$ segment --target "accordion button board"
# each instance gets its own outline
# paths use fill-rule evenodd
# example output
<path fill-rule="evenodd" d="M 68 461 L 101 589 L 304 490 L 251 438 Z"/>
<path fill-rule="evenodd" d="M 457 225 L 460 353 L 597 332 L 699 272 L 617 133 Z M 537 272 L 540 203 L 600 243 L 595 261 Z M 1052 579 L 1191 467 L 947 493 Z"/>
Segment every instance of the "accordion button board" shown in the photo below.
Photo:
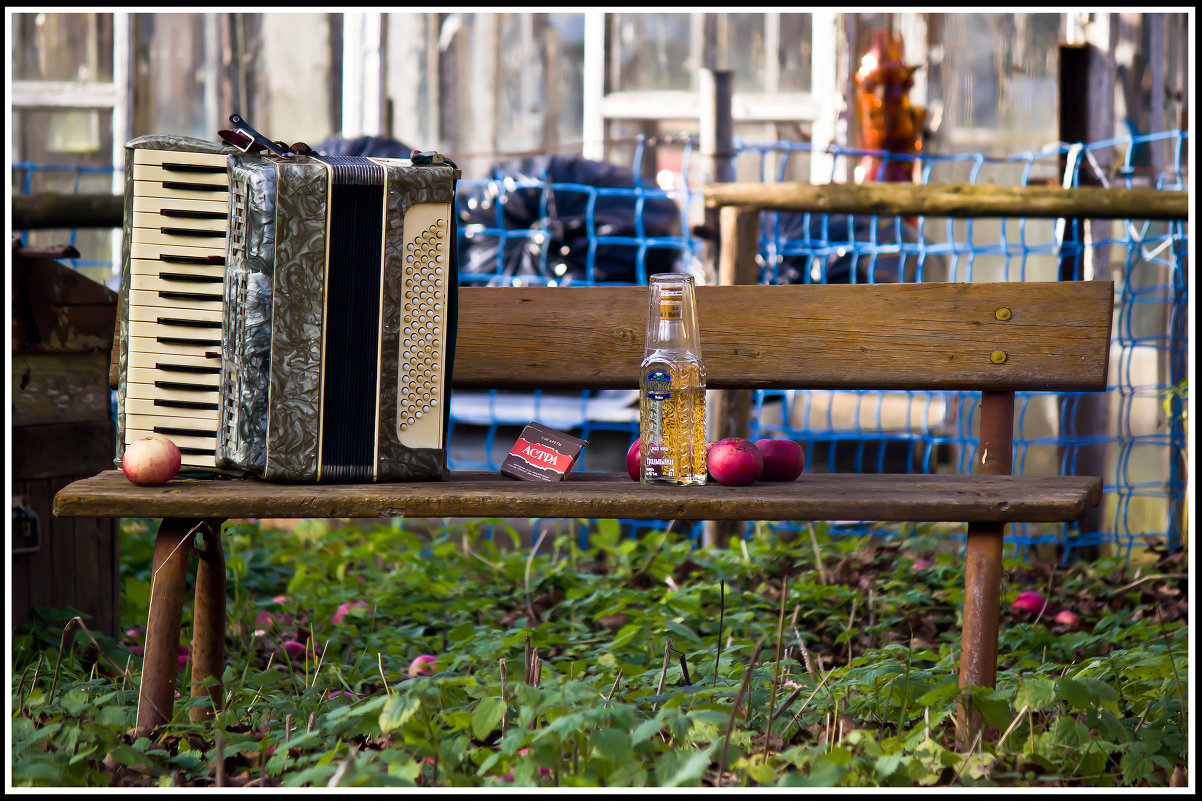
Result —
<path fill-rule="evenodd" d="M 442 440 L 443 411 L 439 406 L 445 357 L 445 338 L 442 334 L 444 321 L 448 312 L 441 300 L 448 293 L 447 281 L 451 271 L 445 262 L 450 234 L 451 204 L 422 203 L 409 207 L 404 222 L 405 259 L 407 276 L 402 293 L 402 323 L 398 417 L 399 436 L 401 443 L 409 447 L 427 447 Z"/>

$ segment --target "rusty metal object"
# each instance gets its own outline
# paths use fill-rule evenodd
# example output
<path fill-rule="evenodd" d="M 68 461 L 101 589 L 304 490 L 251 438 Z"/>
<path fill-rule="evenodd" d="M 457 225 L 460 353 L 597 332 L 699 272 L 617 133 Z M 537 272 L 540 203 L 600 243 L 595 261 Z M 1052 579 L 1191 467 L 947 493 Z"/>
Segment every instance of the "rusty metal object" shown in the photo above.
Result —
<path fill-rule="evenodd" d="M 996 682 L 1002 554 L 1006 523 L 970 523 L 968 527 L 959 685 L 961 689 L 972 687 L 994 687 Z M 1012 471 L 1013 443 L 1014 392 L 982 392 L 980 433 L 976 473 L 980 475 L 1009 475 Z M 958 713 L 957 741 L 964 745 L 970 744 L 981 723 L 979 715 L 962 700 Z"/>
<path fill-rule="evenodd" d="M 926 115 L 925 109 L 911 105 L 908 95 L 914 84 L 914 76 L 917 66 L 906 65 L 903 60 L 904 46 L 901 35 L 887 31 L 875 31 L 871 48 L 861 58 L 861 65 L 855 76 L 857 104 L 861 128 L 861 143 L 864 148 L 911 156 L 916 155 L 922 150 L 922 138 Z M 912 181 L 916 160 L 886 160 L 879 156 L 864 156 L 855 169 L 855 183 L 891 181 Z"/>
<path fill-rule="evenodd" d="M 179 641 L 192 534 L 201 523 L 196 520 L 167 518 L 161 522 L 157 535 L 152 565 L 152 573 L 142 678 L 139 690 L 136 731 L 143 735 L 171 720 L 178 667 Z"/>
<path fill-rule="evenodd" d="M 191 694 L 194 698 L 207 694 L 212 703 L 212 707 L 194 706 L 190 709 L 190 719 L 195 723 L 211 717 L 221 709 L 223 693 L 222 678 L 224 667 L 224 651 L 226 627 L 226 577 L 224 556 L 220 538 L 221 520 L 208 521 L 204 535 L 204 549 L 198 552 L 199 558 L 196 577 L 192 655 L 192 677 Z M 206 689 L 204 684 L 210 676 L 217 682 Z"/>

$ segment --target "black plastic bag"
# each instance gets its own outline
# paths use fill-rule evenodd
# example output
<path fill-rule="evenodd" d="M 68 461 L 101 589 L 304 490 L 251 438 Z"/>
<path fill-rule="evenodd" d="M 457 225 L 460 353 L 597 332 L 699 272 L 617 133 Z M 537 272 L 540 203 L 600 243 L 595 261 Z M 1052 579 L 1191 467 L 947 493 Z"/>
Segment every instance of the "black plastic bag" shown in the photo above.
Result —
<path fill-rule="evenodd" d="M 486 283 L 471 276 L 489 276 L 487 283 L 645 283 L 650 274 L 683 270 L 685 241 L 681 238 L 681 209 L 674 200 L 661 196 L 637 196 L 635 174 L 627 168 L 583 158 L 553 155 L 529 157 L 493 164 L 489 184 L 460 183 L 457 199 L 461 236 L 460 264 L 463 283 Z M 591 191 L 595 189 L 633 190 L 617 194 Z M 631 241 L 605 242 L 597 238 L 620 237 Z"/>
<path fill-rule="evenodd" d="M 367 156 L 409 159 L 414 149 L 391 137 L 383 135 L 362 136 L 348 139 L 335 133 L 312 148 L 316 151 L 329 156 Z"/>

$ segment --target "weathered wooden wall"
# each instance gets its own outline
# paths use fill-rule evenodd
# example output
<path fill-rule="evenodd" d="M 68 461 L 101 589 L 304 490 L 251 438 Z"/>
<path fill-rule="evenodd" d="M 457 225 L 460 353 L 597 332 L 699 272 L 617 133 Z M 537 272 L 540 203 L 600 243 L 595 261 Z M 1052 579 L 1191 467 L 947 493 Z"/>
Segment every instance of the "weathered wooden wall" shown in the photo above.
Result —
<path fill-rule="evenodd" d="M 16 628 L 31 618 L 34 607 L 71 607 L 84 614 L 89 630 L 115 636 L 119 627 L 118 526 L 114 519 L 69 519 L 52 517 L 51 500 L 68 483 L 112 467 L 114 433 L 108 383 L 108 366 L 116 309 L 116 295 L 50 257 L 71 255 L 66 249 L 32 249 L 13 244 L 12 309 L 12 492 L 38 517 L 40 532 L 38 548 L 13 554 L 9 599 Z M 34 545 L 15 534 L 8 547 L 15 549 Z"/>

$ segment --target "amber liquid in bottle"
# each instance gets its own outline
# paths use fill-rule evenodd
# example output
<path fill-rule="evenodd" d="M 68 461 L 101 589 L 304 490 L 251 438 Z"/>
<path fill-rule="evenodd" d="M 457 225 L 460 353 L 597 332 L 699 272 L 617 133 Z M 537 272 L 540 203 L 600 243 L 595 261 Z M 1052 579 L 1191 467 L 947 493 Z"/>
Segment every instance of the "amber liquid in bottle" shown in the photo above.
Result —
<path fill-rule="evenodd" d="M 651 276 L 651 294 L 645 356 L 640 369 L 640 398 L 641 478 L 642 482 L 680 485 L 704 484 L 706 479 L 705 448 L 705 370 L 701 359 L 691 276 L 668 274 Z"/>

